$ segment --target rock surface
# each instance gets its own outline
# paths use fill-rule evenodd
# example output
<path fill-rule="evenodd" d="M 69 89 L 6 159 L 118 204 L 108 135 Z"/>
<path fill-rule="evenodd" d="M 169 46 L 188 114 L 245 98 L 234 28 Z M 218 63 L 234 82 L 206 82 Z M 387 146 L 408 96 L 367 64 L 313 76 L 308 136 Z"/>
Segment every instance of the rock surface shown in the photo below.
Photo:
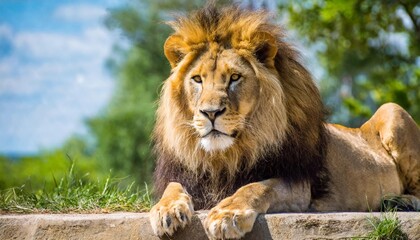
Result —
<path fill-rule="evenodd" d="M 114 213 L 110 214 L 61 214 L 7 215 L 0 215 L 0 239 L 90 239 L 94 240 L 109 239 L 116 239 L 120 240 L 129 239 L 160 239 L 153 235 L 147 213 Z M 339 239 L 365 236 L 372 228 L 368 220 L 374 216 L 381 217 L 381 213 L 324 213 L 322 214 L 269 214 L 259 216 L 252 232 L 246 235 L 245 239 Z M 193 218 L 192 223 L 182 230 L 177 232 L 171 239 L 197 239 L 202 240 L 207 239 L 202 225 L 206 212 L 198 212 Z M 420 239 L 420 212 L 405 212 L 398 214 L 402 230 L 408 235 L 409 239 Z"/>

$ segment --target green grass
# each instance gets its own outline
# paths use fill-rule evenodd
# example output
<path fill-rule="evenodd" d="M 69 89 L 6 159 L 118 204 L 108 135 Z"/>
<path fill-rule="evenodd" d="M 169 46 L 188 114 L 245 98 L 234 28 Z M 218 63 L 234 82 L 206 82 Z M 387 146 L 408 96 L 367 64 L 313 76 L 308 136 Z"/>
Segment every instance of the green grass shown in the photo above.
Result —
<path fill-rule="evenodd" d="M 381 200 L 381 207 L 380 209 L 381 213 L 380 217 L 371 216 L 367 220 L 374 229 L 364 237 L 358 237 L 353 239 L 382 240 L 408 240 L 408 235 L 401 230 L 401 223 L 397 215 L 397 211 L 416 211 L 416 210 L 410 199 L 404 196 L 392 195 L 386 195 Z"/>
<path fill-rule="evenodd" d="M 383 212 L 380 218 L 376 217 L 372 217 L 368 219 L 369 223 L 372 225 L 373 229 L 367 236 L 361 239 L 378 240 L 408 240 L 408 236 L 401 230 L 401 225 L 400 221 L 397 216 L 396 212 Z"/>
<path fill-rule="evenodd" d="M 126 184 L 124 179 L 118 179 L 111 177 L 94 182 L 83 176 L 78 178 L 74 172 L 74 163 L 66 176 L 58 180 L 54 179 L 54 186 L 50 187 L 45 186 L 43 189 L 33 189 L 28 185 L 4 190 L 0 190 L 0 212 L 7 213 L 101 213 L 121 211 L 141 212 L 150 210 L 151 200 L 147 185 L 141 190 L 135 187 L 135 183 Z"/>

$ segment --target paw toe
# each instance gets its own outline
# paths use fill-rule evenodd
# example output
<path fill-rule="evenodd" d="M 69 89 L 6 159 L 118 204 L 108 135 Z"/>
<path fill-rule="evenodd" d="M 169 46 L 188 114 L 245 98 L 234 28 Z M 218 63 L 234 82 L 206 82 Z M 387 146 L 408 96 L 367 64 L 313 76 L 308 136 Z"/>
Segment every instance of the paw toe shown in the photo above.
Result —
<path fill-rule="evenodd" d="M 235 239 L 243 237 L 246 233 L 251 231 L 257 215 L 254 211 L 250 210 L 243 211 L 237 210 L 212 210 L 206 218 L 205 225 L 207 233 L 211 238 L 216 239 Z"/>

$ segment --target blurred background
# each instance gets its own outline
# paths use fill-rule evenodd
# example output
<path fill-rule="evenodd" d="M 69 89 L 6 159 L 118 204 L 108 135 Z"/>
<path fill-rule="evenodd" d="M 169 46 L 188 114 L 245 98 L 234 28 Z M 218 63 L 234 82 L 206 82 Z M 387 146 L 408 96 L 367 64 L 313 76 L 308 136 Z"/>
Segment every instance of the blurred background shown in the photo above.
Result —
<path fill-rule="evenodd" d="M 83 175 L 86 181 L 105 178 L 110 175 L 136 181 L 140 186 L 150 181 L 154 161 L 151 151 L 150 135 L 153 128 L 156 102 L 162 83 L 169 73 L 169 65 L 163 55 L 163 43 L 172 30 L 163 23 L 172 19 L 174 13 L 183 13 L 204 5 L 203 0 L 183 0 L 163 1 L 129 0 L 125 1 L 109 0 L 64 0 L 60 1 L 44 0 L 31 1 L 17 0 L 0 0 L 0 190 L 18 186 L 44 188 L 67 173 L 70 166 L 75 165 L 75 174 Z M 327 121 L 358 127 L 383 103 L 391 101 L 400 104 L 420 123 L 420 2 L 411 0 L 392 0 L 378 1 L 356 0 L 305 0 L 299 1 L 245 0 L 239 1 L 242 6 L 257 9 L 264 8 L 276 13 L 277 21 L 287 29 L 289 34 L 288 40 L 301 50 L 303 62 L 314 75 L 330 114 Z"/>

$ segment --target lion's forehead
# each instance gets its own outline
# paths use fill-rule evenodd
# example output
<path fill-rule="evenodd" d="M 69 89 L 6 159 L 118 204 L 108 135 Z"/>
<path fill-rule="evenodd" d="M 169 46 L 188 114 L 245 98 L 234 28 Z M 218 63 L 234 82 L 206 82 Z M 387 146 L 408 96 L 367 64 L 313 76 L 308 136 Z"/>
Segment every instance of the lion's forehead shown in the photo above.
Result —
<path fill-rule="evenodd" d="M 231 74 L 244 74 L 250 72 L 249 66 L 245 59 L 244 59 L 232 49 L 218 49 L 218 51 L 210 50 L 202 54 L 194 68 L 192 68 L 192 75 L 199 75 L 207 80 L 221 81 L 226 82 L 228 78 Z"/>

